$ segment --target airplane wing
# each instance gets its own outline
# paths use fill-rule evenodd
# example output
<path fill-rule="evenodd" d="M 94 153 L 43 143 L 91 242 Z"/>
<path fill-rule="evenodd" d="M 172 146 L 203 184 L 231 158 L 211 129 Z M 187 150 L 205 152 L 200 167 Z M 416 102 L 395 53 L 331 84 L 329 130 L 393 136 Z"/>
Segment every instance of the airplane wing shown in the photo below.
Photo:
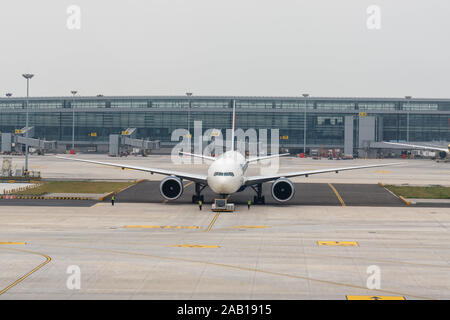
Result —
<path fill-rule="evenodd" d="M 437 151 L 442 151 L 448 153 L 449 153 L 449 150 L 444 148 L 428 146 L 418 145 L 407 144 L 403 143 L 399 143 L 387 142 L 383 141 L 383 143 L 388 144 L 400 146 L 405 146 L 410 148 L 411 149 L 425 149 Z"/>
<path fill-rule="evenodd" d="M 152 174 L 154 173 L 169 176 L 176 176 L 187 180 L 201 183 L 206 184 L 207 182 L 207 175 L 202 175 L 190 173 L 161 169 L 144 167 L 135 166 L 116 163 L 104 162 L 96 161 L 81 159 L 64 157 L 56 156 L 56 158 L 76 161 L 96 164 L 108 166 L 117 167 L 124 169 L 126 168 L 129 169 L 148 172 Z"/>
<path fill-rule="evenodd" d="M 247 159 L 247 163 L 263 160 L 274 158 L 276 158 L 289 155 L 289 153 L 286 153 L 282 154 L 277 154 L 266 156 L 264 156 L 252 158 Z"/>
<path fill-rule="evenodd" d="M 312 174 L 318 174 L 323 173 L 334 172 L 338 173 L 339 171 L 352 170 L 379 167 L 403 164 L 401 163 L 386 163 L 388 164 L 367 165 L 363 166 L 359 166 L 339 168 L 321 169 L 319 170 L 301 171 L 285 173 L 281 173 L 276 175 L 268 176 L 252 176 L 246 177 L 245 184 L 246 186 L 262 183 L 268 182 L 283 177 L 285 178 L 301 176 L 308 176 Z"/>

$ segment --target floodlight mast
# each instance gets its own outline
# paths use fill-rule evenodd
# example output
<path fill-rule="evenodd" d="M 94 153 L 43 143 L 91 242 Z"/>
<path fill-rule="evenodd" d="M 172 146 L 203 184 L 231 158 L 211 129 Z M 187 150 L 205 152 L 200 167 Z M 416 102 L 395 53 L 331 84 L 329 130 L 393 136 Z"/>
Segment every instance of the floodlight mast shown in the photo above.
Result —
<path fill-rule="evenodd" d="M 73 113 L 72 129 L 72 152 L 74 152 L 75 148 L 74 150 L 75 132 L 75 104 L 74 106 L 75 100 L 75 96 L 77 93 L 77 91 L 73 90 L 71 91 L 72 95 L 72 109 Z"/>
<path fill-rule="evenodd" d="M 29 129 L 28 131 L 29 121 L 29 112 L 28 108 L 29 104 L 29 83 L 32 78 L 33 78 L 34 74 L 27 74 L 29 73 L 21 75 L 27 80 L 27 90 L 26 109 L 26 115 L 25 136 L 26 140 L 25 145 L 25 170 L 24 174 L 28 176 L 28 147 L 29 149 L 28 141 Z"/>

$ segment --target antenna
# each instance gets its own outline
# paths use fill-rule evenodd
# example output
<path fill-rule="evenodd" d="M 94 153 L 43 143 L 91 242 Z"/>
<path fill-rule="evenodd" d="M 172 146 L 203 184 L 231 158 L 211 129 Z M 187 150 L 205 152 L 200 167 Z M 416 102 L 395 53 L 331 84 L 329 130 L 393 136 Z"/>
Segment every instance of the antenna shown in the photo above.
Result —
<path fill-rule="evenodd" d="M 233 100 L 233 108 L 232 123 L 232 127 L 231 144 L 231 151 L 234 151 L 234 143 L 235 127 L 235 109 L 236 103 L 235 105 L 235 100 Z"/>

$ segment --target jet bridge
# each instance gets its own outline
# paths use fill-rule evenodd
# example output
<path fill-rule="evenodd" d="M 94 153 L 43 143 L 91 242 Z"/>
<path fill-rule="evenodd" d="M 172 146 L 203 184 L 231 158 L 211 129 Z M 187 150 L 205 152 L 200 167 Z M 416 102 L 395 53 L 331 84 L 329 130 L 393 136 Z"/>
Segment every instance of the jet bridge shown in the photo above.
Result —
<path fill-rule="evenodd" d="M 128 128 L 124 130 L 119 134 L 110 135 L 109 144 L 109 156 L 119 156 L 133 154 L 140 154 L 144 156 L 152 150 L 159 149 L 160 147 L 160 141 L 153 141 L 146 139 L 136 139 L 137 129 L 135 128 Z"/>
<path fill-rule="evenodd" d="M 33 138 L 34 134 L 34 127 L 25 127 L 21 129 L 16 129 L 14 133 L 2 133 L 2 138 L 1 149 L 2 153 L 22 152 L 22 147 L 28 144 L 29 148 L 29 152 L 33 152 L 33 148 L 38 152 L 42 154 L 45 152 L 56 149 L 56 141 L 48 141 L 40 139 Z M 28 138 L 26 136 L 28 132 Z"/>

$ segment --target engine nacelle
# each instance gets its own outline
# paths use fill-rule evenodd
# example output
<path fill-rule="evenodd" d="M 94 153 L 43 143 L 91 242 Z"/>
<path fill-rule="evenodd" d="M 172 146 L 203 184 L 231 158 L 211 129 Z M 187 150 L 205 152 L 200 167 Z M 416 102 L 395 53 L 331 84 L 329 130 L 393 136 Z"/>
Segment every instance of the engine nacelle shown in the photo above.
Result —
<path fill-rule="evenodd" d="M 182 181 L 180 178 L 173 176 L 169 176 L 162 180 L 160 184 L 160 192 L 163 197 L 168 200 L 175 200 L 179 198 L 182 194 L 184 189 Z"/>
<path fill-rule="evenodd" d="M 288 201 L 294 196 L 295 192 L 295 187 L 294 185 L 289 179 L 285 178 L 280 178 L 273 182 L 271 189 L 272 195 L 274 199 L 280 202 L 284 202 Z"/>
<path fill-rule="evenodd" d="M 442 159 L 444 159 L 449 155 L 444 151 L 440 151 L 439 153 L 439 157 Z"/>

